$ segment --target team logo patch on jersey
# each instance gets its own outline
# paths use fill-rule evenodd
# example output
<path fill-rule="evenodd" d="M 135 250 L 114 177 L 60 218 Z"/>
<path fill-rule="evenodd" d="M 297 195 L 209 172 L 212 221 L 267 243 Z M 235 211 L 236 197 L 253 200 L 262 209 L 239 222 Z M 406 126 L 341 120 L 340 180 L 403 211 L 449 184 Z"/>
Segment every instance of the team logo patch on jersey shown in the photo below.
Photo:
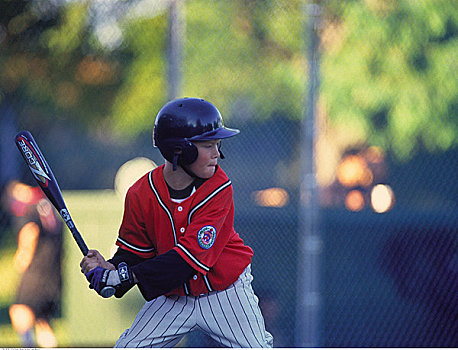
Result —
<path fill-rule="evenodd" d="M 215 241 L 216 237 L 216 230 L 213 226 L 207 225 L 209 226 L 205 226 L 200 229 L 197 235 L 198 242 L 200 247 L 204 249 L 208 249 L 212 247 Z"/>

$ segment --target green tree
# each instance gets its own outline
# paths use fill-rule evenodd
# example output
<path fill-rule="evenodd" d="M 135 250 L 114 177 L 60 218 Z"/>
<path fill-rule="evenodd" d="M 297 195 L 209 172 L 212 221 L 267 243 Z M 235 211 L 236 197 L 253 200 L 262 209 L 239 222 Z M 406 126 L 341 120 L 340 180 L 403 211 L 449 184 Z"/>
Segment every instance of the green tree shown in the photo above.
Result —
<path fill-rule="evenodd" d="M 122 47 L 115 51 L 105 49 L 95 35 L 95 21 L 91 16 L 91 2 L 86 1 L 80 2 L 5 1 L 0 3 L 1 22 L 0 37 L 0 103 L 14 105 L 19 123 L 37 131 L 48 121 L 59 119 L 72 121 L 84 128 L 102 127 L 112 121 L 111 110 L 127 68 L 134 59 L 132 53 Z"/>
<path fill-rule="evenodd" d="M 456 76 L 458 47 L 457 35 L 458 3 L 452 0 L 392 1 L 368 1 L 328 2 L 322 37 L 322 85 L 321 90 L 328 114 L 337 127 L 350 124 L 356 133 L 362 134 L 371 143 L 392 151 L 400 159 L 408 159 L 421 146 L 432 152 L 450 149 L 457 146 L 457 99 L 458 81 Z"/>
<path fill-rule="evenodd" d="M 139 7 L 143 2 L 114 1 L 103 4 L 118 14 L 115 18 L 95 16 L 95 2 L 53 2 L 45 7 L 41 1 L 3 1 L 1 5 L 0 64 L 0 101 L 16 101 L 22 108 L 20 118 L 26 124 L 57 117 L 75 121 L 84 127 L 131 137 L 151 127 L 155 114 L 167 99 L 167 5 Z M 456 115 L 457 97 L 456 58 L 457 50 L 457 4 L 454 0 L 388 1 L 362 0 L 343 1 L 330 0 L 320 2 L 322 9 L 320 57 L 320 103 L 334 128 L 350 128 L 348 143 L 354 138 L 389 149 L 401 159 L 407 159 L 420 145 L 433 152 L 456 147 L 457 121 Z M 307 79 L 306 42 L 304 0 L 225 1 L 186 0 L 185 5 L 186 33 L 184 39 L 182 96 L 202 96 L 215 103 L 229 120 L 233 116 L 241 118 L 267 118 L 278 115 L 299 120 L 303 115 Z M 97 35 L 98 24 L 112 21 L 122 34 L 117 45 L 106 46 Z"/>
<path fill-rule="evenodd" d="M 301 97 L 305 76 L 305 66 L 301 48 L 301 1 L 264 1 L 248 2 L 240 0 L 232 1 L 216 1 L 188 0 L 184 10 L 186 33 L 184 37 L 183 73 L 182 96 L 198 96 L 206 99 L 218 106 L 227 121 L 237 112 L 232 108 L 239 103 L 248 107 L 243 113 L 251 117 L 267 118 L 275 113 L 294 118 L 299 118 L 301 114 Z M 166 48 L 163 41 L 158 41 L 156 34 L 164 38 L 168 35 L 166 22 L 167 18 L 165 14 L 147 18 L 124 20 L 124 38 L 126 49 L 134 53 L 135 59 L 127 69 L 124 84 L 120 90 L 112 111 L 112 117 L 119 132 L 134 135 L 140 131 L 151 128 L 155 114 L 166 101 L 167 78 L 166 73 L 167 58 L 165 54 Z"/>

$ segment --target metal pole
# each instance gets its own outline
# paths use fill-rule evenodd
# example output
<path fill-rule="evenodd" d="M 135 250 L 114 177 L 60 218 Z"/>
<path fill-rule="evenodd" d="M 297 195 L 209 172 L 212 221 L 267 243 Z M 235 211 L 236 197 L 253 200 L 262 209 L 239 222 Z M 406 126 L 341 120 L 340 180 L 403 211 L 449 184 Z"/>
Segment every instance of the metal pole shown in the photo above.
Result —
<path fill-rule="evenodd" d="M 307 3 L 304 8 L 304 12 L 307 19 L 305 30 L 308 38 L 307 53 L 308 59 L 309 77 L 306 107 L 301 129 L 301 135 L 300 184 L 300 200 L 298 216 L 299 234 L 297 297 L 295 347 L 320 347 L 320 308 L 321 304 L 320 285 L 320 261 L 322 242 L 319 231 L 319 209 L 315 165 L 315 120 L 317 93 L 319 84 L 318 47 L 318 37 L 317 32 L 321 9 L 317 3 Z"/>
<path fill-rule="evenodd" d="M 184 4 L 184 0 L 170 0 L 168 40 L 168 49 L 167 53 L 168 61 L 168 101 L 178 97 L 181 91 L 182 69 L 182 58 L 183 46 L 185 31 Z"/>

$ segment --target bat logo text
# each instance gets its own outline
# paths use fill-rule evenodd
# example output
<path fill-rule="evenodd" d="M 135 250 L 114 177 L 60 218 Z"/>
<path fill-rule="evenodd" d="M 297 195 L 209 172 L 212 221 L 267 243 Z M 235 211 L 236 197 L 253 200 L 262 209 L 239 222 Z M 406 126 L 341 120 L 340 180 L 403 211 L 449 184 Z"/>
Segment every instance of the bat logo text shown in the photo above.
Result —
<path fill-rule="evenodd" d="M 50 178 L 43 169 L 41 165 L 37 160 L 35 156 L 26 143 L 23 139 L 19 140 L 18 141 L 19 146 L 20 145 L 22 152 L 25 158 L 29 165 L 29 167 L 32 172 L 32 173 L 37 180 L 44 184 L 46 184 L 46 179 L 51 180 Z"/>
<path fill-rule="evenodd" d="M 60 212 L 59 212 L 62 217 L 66 223 L 67 225 L 70 229 L 74 228 L 74 225 L 70 215 L 67 209 L 61 209 Z"/>

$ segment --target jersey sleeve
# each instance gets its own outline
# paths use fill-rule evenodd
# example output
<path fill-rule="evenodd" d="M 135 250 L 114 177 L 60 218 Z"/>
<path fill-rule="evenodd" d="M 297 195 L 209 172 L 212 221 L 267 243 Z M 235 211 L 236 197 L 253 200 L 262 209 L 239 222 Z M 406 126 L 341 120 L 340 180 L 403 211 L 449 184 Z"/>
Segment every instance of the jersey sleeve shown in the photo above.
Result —
<path fill-rule="evenodd" d="M 119 247 L 136 254 L 143 258 L 150 258 L 156 255 L 155 247 L 149 238 L 146 232 L 144 216 L 145 214 L 142 207 L 141 198 L 139 195 L 138 187 L 133 186 L 129 190 L 126 195 L 123 218 L 119 231 L 119 234 L 116 243 Z"/>
<path fill-rule="evenodd" d="M 176 247 L 174 248 L 187 263 L 197 271 L 205 275 L 215 263 L 230 239 L 235 234 L 233 226 L 234 210 L 232 195 L 232 186 L 229 186 L 219 193 L 201 208 L 192 216 L 190 224 L 187 227 L 184 235 L 180 238 Z"/>

